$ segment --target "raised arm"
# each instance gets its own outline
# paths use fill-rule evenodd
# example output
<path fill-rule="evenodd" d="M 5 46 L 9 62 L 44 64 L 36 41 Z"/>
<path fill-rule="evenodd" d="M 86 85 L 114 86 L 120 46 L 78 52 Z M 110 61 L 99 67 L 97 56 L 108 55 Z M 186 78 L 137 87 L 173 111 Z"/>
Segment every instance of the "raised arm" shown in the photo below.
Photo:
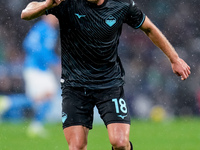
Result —
<path fill-rule="evenodd" d="M 148 17 L 146 17 L 144 22 L 140 29 L 144 31 L 146 34 L 156 46 L 160 48 L 166 55 L 169 59 L 170 60 L 173 72 L 179 76 L 181 76 L 181 79 L 184 80 L 188 78 L 190 73 L 190 68 L 185 61 L 180 58 L 177 53 L 173 47 L 166 38 L 156 26 L 152 23 Z"/>
<path fill-rule="evenodd" d="M 22 19 L 27 20 L 31 20 L 39 17 L 45 14 L 46 9 L 49 9 L 58 5 L 63 1 L 65 0 L 45 0 L 47 1 L 39 2 L 35 2 L 37 1 L 30 2 L 24 10 L 22 10 L 21 17 Z"/>

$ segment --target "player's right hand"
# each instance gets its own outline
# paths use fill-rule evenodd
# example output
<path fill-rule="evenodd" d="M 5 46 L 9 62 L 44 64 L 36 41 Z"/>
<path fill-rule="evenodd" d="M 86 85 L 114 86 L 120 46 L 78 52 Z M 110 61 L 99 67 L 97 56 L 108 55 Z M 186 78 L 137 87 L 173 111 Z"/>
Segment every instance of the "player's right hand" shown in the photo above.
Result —
<path fill-rule="evenodd" d="M 64 0 L 46 0 L 46 6 L 48 9 L 59 5 L 62 1 L 66 1 Z"/>

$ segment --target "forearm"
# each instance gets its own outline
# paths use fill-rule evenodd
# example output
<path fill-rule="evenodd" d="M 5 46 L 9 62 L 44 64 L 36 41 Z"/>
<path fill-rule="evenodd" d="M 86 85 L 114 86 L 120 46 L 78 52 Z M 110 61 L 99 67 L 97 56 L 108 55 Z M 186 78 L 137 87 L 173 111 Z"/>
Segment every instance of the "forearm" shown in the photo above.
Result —
<path fill-rule="evenodd" d="M 40 16 L 45 14 L 45 11 L 47 8 L 45 1 L 43 2 L 32 2 L 28 4 L 26 8 L 22 11 L 21 16 L 22 19 L 27 20 L 36 19 L 34 18 L 40 17 Z"/>
<path fill-rule="evenodd" d="M 173 47 L 170 43 L 157 27 L 152 23 L 151 23 L 149 19 L 147 18 L 150 23 L 150 26 L 142 29 L 155 45 L 161 49 L 169 59 L 172 62 L 176 62 L 179 57 L 177 53 Z"/>
<path fill-rule="evenodd" d="M 173 47 L 166 38 L 156 26 L 146 17 L 145 21 L 144 22 L 140 28 L 140 29 L 144 31 L 148 37 L 152 40 L 152 42 L 164 52 L 169 59 L 170 60 L 173 72 L 179 76 L 181 76 L 182 81 L 183 80 L 187 79 L 190 73 L 190 68 L 185 61 L 180 58 L 179 57 L 177 53 Z"/>

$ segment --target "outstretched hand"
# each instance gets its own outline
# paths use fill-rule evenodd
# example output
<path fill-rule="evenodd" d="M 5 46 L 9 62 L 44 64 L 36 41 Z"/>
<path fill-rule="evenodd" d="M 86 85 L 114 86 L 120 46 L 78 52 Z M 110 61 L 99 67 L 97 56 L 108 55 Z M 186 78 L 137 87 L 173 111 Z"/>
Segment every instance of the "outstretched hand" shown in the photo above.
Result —
<path fill-rule="evenodd" d="M 190 71 L 190 67 L 188 65 L 183 59 L 179 58 L 176 62 L 172 62 L 171 64 L 172 68 L 173 71 L 176 75 L 181 76 L 181 80 L 184 80 L 188 78 L 191 73 Z"/>

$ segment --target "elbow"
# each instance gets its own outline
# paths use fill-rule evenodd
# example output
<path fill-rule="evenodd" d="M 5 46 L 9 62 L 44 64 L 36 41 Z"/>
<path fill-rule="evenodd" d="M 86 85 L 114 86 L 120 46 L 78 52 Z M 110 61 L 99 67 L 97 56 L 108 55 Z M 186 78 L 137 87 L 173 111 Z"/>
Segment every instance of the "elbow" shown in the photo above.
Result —
<path fill-rule="evenodd" d="M 21 19 L 26 20 L 27 20 L 24 14 L 22 12 L 21 14 Z"/>
<path fill-rule="evenodd" d="M 148 36 L 151 34 L 153 29 L 150 27 L 142 26 L 140 29 Z"/>
<path fill-rule="evenodd" d="M 25 11 L 24 9 L 21 14 L 21 19 L 26 20 L 31 20 L 30 15 L 29 17 Z"/>
<path fill-rule="evenodd" d="M 151 33 L 153 31 L 149 28 L 147 28 L 143 30 L 148 37 Z"/>
<path fill-rule="evenodd" d="M 23 15 L 21 15 L 21 19 L 29 21 L 27 20 L 31 20 L 31 18 Z"/>

